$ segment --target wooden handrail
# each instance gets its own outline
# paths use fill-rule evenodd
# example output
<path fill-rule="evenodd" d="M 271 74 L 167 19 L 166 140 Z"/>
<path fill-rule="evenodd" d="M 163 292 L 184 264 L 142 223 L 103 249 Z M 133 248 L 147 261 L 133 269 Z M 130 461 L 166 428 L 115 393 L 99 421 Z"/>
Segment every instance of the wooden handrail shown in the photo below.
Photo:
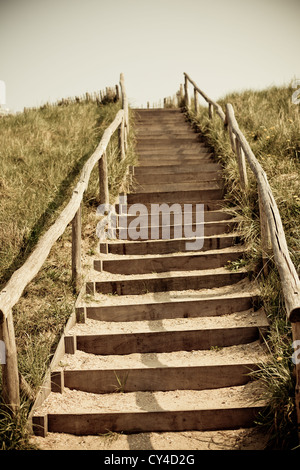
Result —
<path fill-rule="evenodd" d="M 60 214 L 54 223 L 40 239 L 35 249 L 21 267 L 15 271 L 6 285 L 0 293 L 0 338 L 5 344 L 6 363 L 2 365 L 3 400 L 14 411 L 20 406 L 19 387 L 19 379 L 17 361 L 17 355 L 12 314 L 12 309 L 20 299 L 25 288 L 34 278 L 38 273 L 46 260 L 54 244 L 72 221 L 72 280 L 77 292 L 80 284 L 81 260 L 81 205 L 84 193 L 87 189 L 91 173 L 97 162 L 99 162 L 99 180 L 101 199 L 101 203 L 108 203 L 108 188 L 106 154 L 106 150 L 110 140 L 115 131 L 120 127 L 122 135 L 118 142 L 127 143 L 127 135 L 125 131 L 128 119 L 128 103 L 124 86 L 124 77 L 121 73 L 122 109 L 118 111 L 113 121 L 106 129 L 96 149 L 83 167 L 77 184 L 73 191 L 70 201 Z M 121 158 L 124 158 L 124 148 L 120 148 Z"/>
<path fill-rule="evenodd" d="M 188 80 L 193 86 L 195 91 L 197 91 L 205 100 L 209 105 L 209 111 L 212 116 L 212 107 L 215 108 L 216 112 L 223 121 L 225 123 L 226 118 L 223 110 L 220 105 L 211 99 L 201 90 L 199 88 L 195 83 L 188 75 L 188 74 L 184 73 L 185 81 L 185 91 L 186 89 L 185 98 L 185 102 L 187 105 L 188 99 L 187 84 Z"/>
<path fill-rule="evenodd" d="M 233 108 L 231 104 L 227 104 L 227 116 L 228 122 L 235 136 L 238 140 L 244 152 L 250 167 L 256 178 L 259 191 L 259 197 L 265 214 L 267 218 L 270 236 L 276 265 L 280 275 L 288 318 L 292 322 L 296 322 L 300 321 L 300 281 L 295 267 L 291 260 L 279 211 L 266 175 L 260 164 L 253 153 L 246 139 L 241 131 L 235 118 Z"/>
<path fill-rule="evenodd" d="M 188 96 L 187 87 L 188 80 L 194 87 L 194 91 L 200 93 L 210 106 L 215 108 L 224 125 L 228 130 L 231 143 L 232 149 L 237 155 L 241 184 L 242 188 L 247 188 L 248 182 L 245 160 L 245 156 L 254 175 L 255 175 L 258 187 L 258 193 L 261 212 L 260 217 L 261 225 L 262 243 L 266 248 L 270 237 L 274 256 L 275 262 L 279 272 L 286 306 L 288 319 L 292 322 L 300 322 L 300 281 L 295 267 L 291 260 L 279 211 L 267 178 L 266 174 L 253 153 L 249 144 L 239 127 L 234 115 L 234 111 L 231 104 L 226 104 L 226 115 L 220 105 L 209 98 L 195 83 L 185 72 L 184 74 L 185 82 L 186 97 Z M 186 105 L 188 100 L 185 100 Z"/>
<path fill-rule="evenodd" d="M 257 181 L 257 187 L 260 216 L 261 238 L 261 243 L 264 275 L 268 275 L 267 262 L 267 254 L 271 245 L 273 251 L 275 263 L 279 273 L 288 319 L 291 323 L 292 335 L 293 342 L 300 342 L 300 281 L 295 267 L 290 257 L 283 226 L 280 214 L 265 172 L 253 153 L 249 144 L 239 127 L 235 117 L 233 108 L 230 103 L 226 103 L 226 115 L 220 106 L 209 98 L 205 93 L 201 91 L 188 75 L 184 73 L 185 83 L 185 104 L 187 111 L 189 108 L 188 89 L 187 84 L 188 80 L 194 87 L 194 94 L 200 93 L 209 105 L 209 118 L 212 119 L 212 109 L 215 108 L 229 134 L 232 150 L 236 153 L 238 163 L 241 187 L 244 191 L 248 186 L 248 182 L 246 164 L 246 159 Z M 296 361 L 295 366 L 296 385 L 295 388 L 295 404 L 297 419 L 299 440 L 300 442 L 300 364 Z M 195 111 L 197 115 L 198 109 L 195 104 Z"/>

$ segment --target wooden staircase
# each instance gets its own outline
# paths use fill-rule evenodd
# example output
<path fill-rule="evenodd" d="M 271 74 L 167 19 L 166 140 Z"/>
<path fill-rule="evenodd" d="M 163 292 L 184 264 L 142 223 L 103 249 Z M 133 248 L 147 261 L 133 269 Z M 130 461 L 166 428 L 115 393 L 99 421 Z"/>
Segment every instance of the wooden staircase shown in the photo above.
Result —
<path fill-rule="evenodd" d="M 229 270 L 226 265 L 241 258 L 245 250 L 235 229 L 235 222 L 223 208 L 223 192 L 222 169 L 200 135 L 194 132 L 179 110 L 153 109 L 136 111 L 138 165 L 134 170 L 134 191 L 127 195 L 128 211 L 133 204 L 142 203 L 149 209 L 153 203 L 177 204 L 178 210 L 185 204 L 205 204 L 203 249 L 196 251 L 186 249 L 187 237 L 173 237 L 176 228 L 175 217 L 170 223 L 170 239 L 150 238 L 143 240 L 112 240 L 103 242 L 86 283 L 86 293 L 78 300 L 77 311 L 84 321 L 77 323 L 65 337 L 65 354 L 59 367 L 52 371 L 52 392 L 32 417 L 37 435 L 41 426 L 49 432 L 61 432 L 82 435 L 105 433 L 109 431 L 131 433 L 158 431 L 208 430 L 229 429 L 252 426 L 255 418 L 262 406 L 259 383 L 251 380 L 249 374 L 266 355 L 260 335 L 268 326 L 266 315 L 259 305 L 259 293 L 244 268 Z M 195 229 L 196 213 L 192 206 L 189 220 Z M 127 222 L 135 220 L 131 214 Z M 162 231 L 161 222 L 157 228 Z"/>

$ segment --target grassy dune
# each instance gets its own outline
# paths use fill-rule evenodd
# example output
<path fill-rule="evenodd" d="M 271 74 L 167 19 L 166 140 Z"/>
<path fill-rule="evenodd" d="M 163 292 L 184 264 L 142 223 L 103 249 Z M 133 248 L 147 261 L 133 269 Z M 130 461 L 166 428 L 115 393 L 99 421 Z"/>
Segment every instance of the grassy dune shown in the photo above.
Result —
<path fill-rule="evenodd" d="M 0 283 L 2 288 L 14 271 L 22 265 L 42 234 L 48 229 L 68 202 L 84 164 L 97 146 L 104 131 L 112 121 L 120 107 L 119 103 L 100 104 L 95 100 L 88 99 L 44 106 L 0 119 Z M 71 281 L 71 227 L 69 226 L 62 237 L 56 242 L 40 272 L 25 290 L 22 297 L 13 310 L 13 314 L 18 353 L 19 370 L 33 392 L 33 398 L 23 397 L 20 416 L 13 420 L 3 407 L 0 413 L 0 449 L 17 449 L 28 448 L 28 437 L 24 426 L 34 395 L 40 386 L 64 326 L 73 310 L 75 298 Z M 92 254 L 97 243 L 95 215 L 99 197 L 98 169 L 97 164 L 92 173 L 89 186 L 85 194 L 82 209 L 83 222 L 82 227 L 83 250 L 87 254 Z M 118 149 L 118 136 L 116 131 L 107 150 L 110 198 L 112 202 L 124 183 L 125 170 L 135 161 L 133 132 L 129 138 L 129 147 L 125 161 L 120 161 Z M 0 393 L 1 389 L 1 372 L 0 368 Z"/>
<path fill-rule="evenodd" d="M 119 106 L 118 102 L 99 107 L 96 101 L 84 101 L 61 105 L 47 105 L 41 108 L 28 110 L 15 116 L 8 116 L 0 119 L 0 279 L 0 286 L 6 281 L 15 269 L 21 265 L 41 234 L 54 220 L 71 193 L 82 166 L 95 149 L 105 129 L 114 118 Z M 113 187 L 115 182 L 111 181 Z"/>

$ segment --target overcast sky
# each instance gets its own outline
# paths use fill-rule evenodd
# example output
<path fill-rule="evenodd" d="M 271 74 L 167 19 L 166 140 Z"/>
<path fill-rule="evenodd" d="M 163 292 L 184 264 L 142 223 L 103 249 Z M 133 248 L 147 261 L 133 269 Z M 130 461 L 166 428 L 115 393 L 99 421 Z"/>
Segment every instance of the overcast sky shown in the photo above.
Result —
<path fill-rule="evenodd" d="M 100 90 L 118 83 L 120 72 L 124 73 L 127 92 L 132 106 L 137 107 L 175 94 L 183 80 L 183 72 L 187 72 L 199 86 L 212 98 L 217 100 L 228 92 L 248 88 L 260 89 L 268 86 L 287 84 L 292 80 L 300 77 L 299 47 L 300 43 L 300 0 L 34 0 L 0 0 L 0 79 L 6 84 L 6 106 L 15 111 L 62 98 Z"/>

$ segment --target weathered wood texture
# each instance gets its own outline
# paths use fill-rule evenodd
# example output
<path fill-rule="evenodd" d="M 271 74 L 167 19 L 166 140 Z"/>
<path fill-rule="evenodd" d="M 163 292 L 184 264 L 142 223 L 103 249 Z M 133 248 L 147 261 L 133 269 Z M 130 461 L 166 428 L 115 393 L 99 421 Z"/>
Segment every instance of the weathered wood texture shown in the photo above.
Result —
<path fill-rule="evenodd" d="M 193 80 L 187 75 L 189 74 L 184 73 L 185 81 L 185 90 L 187 90 L 187 86 L 188 80 L 194 88 L 205 100 L 210 106 L 209 107 L 209 112 L 212 118 L 212 106 L 216 111 L 216 112 L 223 121 L 224 123 L 225 121 L 225 114 L 220 105 L 214 101 L 209 98 L 202 90 L 200 90 Z M 187 99 L 185 102 L 186 106 L 188 104 Z"/>
<path fill-rule="evenodd" d="M 12 313 L 9 311 L 7 316 L 3 318 L 3 322 L 0 322 L 0 340 L 5 342 L 5 359 L 2 364 L 2 387 L 3 391 L 2 396 L 3 402 L 8 405 L 12 412 L 16 411 L 20 405 L 19 384 L 19 380 L 17 360 L 17 353 L 13 321 Z"/>
<path fill-rule="evenodd" d="M 279 211 L 266 175 L 263 169 L 253 153 L 246 139 L 241 131 L 235 118 L 233 108 L 231 104 L 227 104 L 226 114 L 228 123 L 233 133 L 238 140 L 251 169 L 255 175 L 258 187 L 260 204 L 263 210 L 263 214 L 266 216 L 275 262 L 279 272 L 283 291 L 288 318 L 291 322 L 300 321 L 300 281 L 295 267 L 291 260 L 281 219 Z M 263 242 L 265 247 L 267 234 L 267 229 L 264 229 Z M 263 216 L 261 222 L 264 228 L 266 224 Z"/>
<path fill-rule="evenodd" d="M 125 89 L 124 76 L 121 72 L 120 79 L 120 83 L 122 102 L 122 108 L 124 112 L 124 125 L 122 130 L 124 133 L 124 138 L 123 136 L 124 141 L 125 151 L 126 153 L 127 148 L 127 144 L 129 129 L 130 131 L 129 116 L 129 110 L 127 94 Z"/>
<path fill-rule="evenodd" d="M 295 322 L 300 321 L 300 282 L 296 269 L 291 260 L 279 211 L 271 189 L 265 173 L 252 151 L 249 144 L 241 131 L 235 118 L 234 111 L 232 105 L 228 103 L 226 106 L 226 115 L 223 111 L 220 105 L 209 98 L 195 83 L 186 73 L 184 73 L 185 83 L 185 97 L 188 97 L 188 81 L 194 86 L 194 92 L 199 92 L 209 105 L 209 114 L 212 118 L 212 110 L 214 108 L 228 130 L 232 149 L 237 156 L 241 185 L 244 190 L 248 185 L 248 181 L 246 165 L 246 159 L 257 181 L 260 210 L 262 249 L 262 254 L 264 266 L 264 273 L 267 274 L 266 255 L 269 250 L 271 241 L 275 261 L 280 275 L 287 312 L 288 318 L 291 322 Z M 185 104 L 188 108 L 188 103 L 186 98 Z"/>
<path fill-rule="evenodd" d="M 72 224 L 72 276 L 73 286 L 76 292 L 78 292 L 80 288 L 81 270 L 81 206 L 80 205 L 73 219 Z"/>

